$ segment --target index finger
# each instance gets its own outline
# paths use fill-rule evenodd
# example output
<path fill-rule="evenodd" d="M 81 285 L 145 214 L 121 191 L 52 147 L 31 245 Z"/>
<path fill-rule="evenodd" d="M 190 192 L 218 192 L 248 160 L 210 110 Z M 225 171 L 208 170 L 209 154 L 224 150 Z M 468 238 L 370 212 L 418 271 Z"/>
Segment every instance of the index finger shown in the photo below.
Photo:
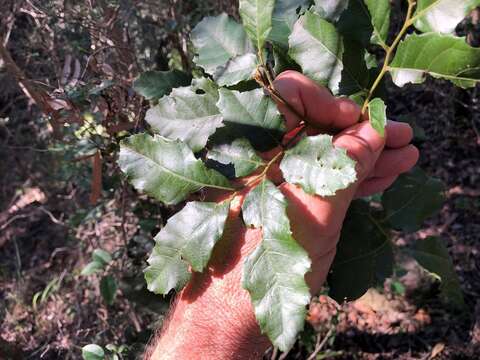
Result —
<path fill-rule="evenodd" d="M 357 123 L 361 114 L 361 108 L 351 100 L 346 98 L 336 98 L 325 88 L 318 85 L 313 81 L 300 73 L 293 71 L 286 71 L 278 76 L 274 82 L 274 87 L 286 102 L 299 114 L 304 118 L 300 118 L 286 106 L 282 104 L 277 105 L 281 112 L 285 115 L 287 131 L 295 129 L 303 120 L 307 121 L 309 126 L 324 131 L 337 131 L 342 130 Z"/>

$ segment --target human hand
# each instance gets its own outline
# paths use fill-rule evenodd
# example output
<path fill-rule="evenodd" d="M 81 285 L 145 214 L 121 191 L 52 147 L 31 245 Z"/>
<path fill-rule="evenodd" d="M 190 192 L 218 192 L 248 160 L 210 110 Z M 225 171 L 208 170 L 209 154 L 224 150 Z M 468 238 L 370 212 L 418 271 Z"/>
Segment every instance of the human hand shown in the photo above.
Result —
<path fill-rule="evenodd" d="M 307 131 L 310 136 L 326 131 L 335 134 L 334 145 L 347 149 L 348 155 L 357 161 L 357 183 L 331 197 L 323 198 L 306 194 L 297 186 L 280 182 L 279 187 L 289 203 L 287 210 L 294 238 L 307 250 L 312 261 L 312 271 L 305 278 L 312 294 L 317 293 L 325 280 L 334 257 L 343 221 L 352 200 L 356 197 L 370 195 L 384 190 L 393 183 L 399 174 L 409 170 L 418 161 L 418 150 L 409 144 L 412 138 L 412 131 L 408 124 L 389 122 L 385 138 L 381 138 L 368 122 L 357 123 L 360 117 L 360 108 L 348 99 L 335 99 L 330 93 L 299 73 L 286 71 L 275 80 L 275 87 L 281 95 L 296 111 L 292 113 L 286 106 L 278 106 L 286 118 L 287 131 L 295 129 L 302 121 L 294 113 L 303 114 L 308 121 Z M 241 280 L 243 261 L 261 241 L 261 230 L 246 228 L 241 219 L 240 213 L 243 199 L 250 189 L 246 189 L 233 200 L 228 222 L 222 239 L 215 248 L 208 270 L 203 274 L 194 274 L 192 282 L 179 296 L 177 304 L 152 357 L 158 359 L 180 358 L 185 359 L 251 359 L 260 357 L 269 345 L 268 339 L 260 334 L 248 293 L 241 287 Z M 224 195 L 217 195 L 217 200 L 221 200 Z"/>

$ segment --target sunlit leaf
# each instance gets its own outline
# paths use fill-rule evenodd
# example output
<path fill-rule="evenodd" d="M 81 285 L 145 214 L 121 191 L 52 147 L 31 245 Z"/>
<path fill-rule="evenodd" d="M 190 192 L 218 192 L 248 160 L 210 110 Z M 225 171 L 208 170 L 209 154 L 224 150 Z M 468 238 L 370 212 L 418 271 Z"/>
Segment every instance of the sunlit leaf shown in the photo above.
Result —
<path fill-rule="evenodd" d="M 194 60 L 197 65 L 201 67 L 208 73 L 213 75 L 219 66 L 223 66 L 232 58 L 249 53 L 253 50 L 251 43 L 246 34 L 243 27 L 225 14 L 214 17 L 205 17 L 194 29 L 191 35 L 191 39 L 196 51 L 197 55 Z"/>
<path fill-rule="evenodd" d="M 262 229 L 262 242 L 253 253 L 249 255 L 245 261 L 243 271 L 243 286 L 250 294 L 254 307 L 257 320 L 263 333 L 267 334 L 274 345 L 282 351 L 287 351 L 293 346 L 297 335 L 303 328 L 306 311 L 306 306 L 310 300 L 310 295 L 304 277 L 311 264 L 307 253 L 292 237 L 289 220 L 286 214 L 287 203 L 284 197 L 274 184 L 269 181 L 264 181 L 248 194 L 243 205 L 243 217 L 247 225 Z"/>
<path fill-rule="evenodd" d="M 218 145 L 209 150 L 207 157 L 220 163 L 225 165 L 229 164 L 233 164 L 235 171 L 235 176 L 240 177 L 247 176 L 266 163 L 262 160 L 258 155 L 247 139 L 238 139 L 230 144 L 226 144 Z"/>
<path fill-rule="evenodd" d="M 369 102 L 368 108 L 369 114 L 369 120 L 372 127 L 383 137 L 385 136 L 385 127 L 387 123 L 386 105 L 383 100 L 379 98 L 376 98 Z"/>
<path fill-rule="evenodd" d="M 137 190 L 144 192 L 167 204 L 176 204 L 186 199 L 188 195 L 205 187 L 227 190 L 231 190 L 228 180 L 218 172 L 206 168 L 202 161 L 195 158 L 190 148 L 185 144 L 178 141 L 173 141 L 157 135 L 153 137 L 146 134 L 137 134 L 122 141 L 118 163 L 127 177 Z"/>
<path fill-rule="evenodd" d="M 85 360 L 104 360 L 105 358 L 105 354 L 103 348 L 98 345 L 94 344 L 88 344 L 82 348 L 82 358 Z"/>
<path fill-rule="evenodd" d="M 218 89 L 214 93 L 205 91 L 200 84 L 196 83 L 194 86 L 178 88 L 173 90 L 170 96 L 163 97 L 157 105 L 148 110 L 145 119 L 156 133 L 173 140 L 180 140 L 189 145 L 192 150 L 196 152 L 204 148 L 208 140 L 209 136 L 215 132 L 217 128 L 222 126 L 222 117 L 216 105 L 218 98 Z M 209 85 L 208 81 L 204 81 L 204 85 Z M 198 90 L 203 90 L 200 94 Z"/>
<path fill-rule="evenodd" d="M 416 10 L 414 14 L 414 24 L 417 29 L 423 32 L 436 32 L 449 34 L 453 34 L 457 26 L 475 7 L 480 6 L 480 0 L 417 0 Z"/>
<path fill-rule="evenodd" d="M 318 14 L 325 19 L 329 21 L 334 22 L 338 20 L 342 13 L 347 7 L 349 2 L 348 0 L 315 0 L 315 3 L 312 9 Z"/>
<path fill-rule="evenodd" d="M 272 16 L 275 4 L 275 0 L 239 0 L 239 11 L 245 30 L 250 38 L 256 46 L 259 51 L 263 50 L 265 42 L 272 28 Z"/>
<path fill-rule="evenodd" d="M 145 276 L 149 290 L 159 294 L 166 294 L 173 289 L 178 291 L 182 289 L 191 277 L 188 268 L 189 264 L 194 271 L 201 272 L 208 263 L 214 246 L 222 236 L 229 210 L 229 203 L 225 202 L 220 204 L 203 202 L 190 202 L 179 212 L 169 219 L 166 225 L 155 238 L 156 245 L 148 261 L 149 265 L 145 271 Z"/>
<path fill-rule="evenodd" d="M 244 55 L 238 56 L 228 61 L 226 65 L 218 68 L 214 75 L 214 78 L 218 85 L 223 86 L 232 86 L 237 84 L 242 81 L 246 81 L 252 79 L 256 71 L 257 65 L 257 57 L 253 54 L 248 54 Z"/>
<path fill-rule="evenodd" d="M 298 18 L 298 12 L 307 6 L 309 2 L 308 0 L 276 0 L 272 20 L 272 29 L 269 35 L 268 40 L 283 49 L 288 49 L 288 38 L 292 31 L 295 23 Z"/>
<path fill-rule="evenodd" d="M 408 83 L 423 83 L 427 74 L 437 78 L 443 78 L 449 80 L 458 86 L 466 88 L 474 86 L 480 79 L 480 48 L 474 48 L 468 45 L 463 38 L 433 33 L 428 33 L 420 35 L 412 34 L 400 43 L 396 54 L 389 68 L 392 74 L 392 78 L 396 85 L 402 86 Z"/>
<path fill-rule="evenodd" d="M 332 145 L 332 137 L 328 135 L 319 135 L 304 138 L 294 147 L 286 152 L 284 157 L 280 165 L 285 180 L 289 183 L 300 185 L 306 193 L 324 196 L 332 196 L 338 191 L 346 188 L 356 181 L 355 161 L 349 158 L 345 149 L 337 148 Z"/>

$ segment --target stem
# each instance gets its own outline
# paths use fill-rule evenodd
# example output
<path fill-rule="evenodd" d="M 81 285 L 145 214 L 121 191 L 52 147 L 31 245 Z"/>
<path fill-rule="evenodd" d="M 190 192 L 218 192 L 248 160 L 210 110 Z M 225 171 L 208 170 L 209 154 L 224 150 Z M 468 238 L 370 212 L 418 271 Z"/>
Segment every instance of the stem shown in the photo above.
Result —
<path fill-rule="evenodd" d="M 408 8 L 406 18 L 404 23 L 400 31 L 397 35 L 392 44 L 386 52 L 385 60 L 382 68 L 374 83 L 371 88 L 362 108 L 362 114 L 366 114 L 365 113 L 370 101 L 372 98 L 375 91 L 380 84 L 383 78 L 388 71 L 391 59 L 398 45 L 402 39 L 408 29 L 412 24 L 412 16 L 413 12 L 416 2 L 413 0 L 408 0 Z"/>

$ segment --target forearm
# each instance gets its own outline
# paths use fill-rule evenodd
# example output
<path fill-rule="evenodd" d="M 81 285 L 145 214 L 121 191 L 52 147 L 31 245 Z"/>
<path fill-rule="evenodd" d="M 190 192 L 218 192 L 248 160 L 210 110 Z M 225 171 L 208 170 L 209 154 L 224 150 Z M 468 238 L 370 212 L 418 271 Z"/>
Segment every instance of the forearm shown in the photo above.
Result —
<path fill-rule="evenodd" d="M 177 302 L 167 322 L 151 356 L 152 360 L 167 359 L 219 359 L 259 359 L 270 345 L 268 339 L 262 335 L 255 319 L 252 306 L 247 292 L 239 288 L 240 278 L 238 271 L 234 270 L 221 278 L 211 277 L 202 281 L 205 287 L 200 290 L 188 288 L 180 294 Z"/>

